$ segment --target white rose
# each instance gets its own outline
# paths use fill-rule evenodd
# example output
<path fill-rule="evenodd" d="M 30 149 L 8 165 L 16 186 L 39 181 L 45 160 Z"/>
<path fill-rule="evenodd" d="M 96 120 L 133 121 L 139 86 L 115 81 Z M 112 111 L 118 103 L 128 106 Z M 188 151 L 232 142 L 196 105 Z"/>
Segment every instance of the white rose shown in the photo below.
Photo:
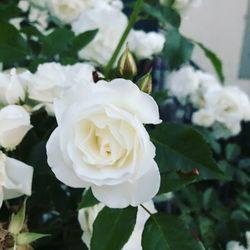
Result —
<path fill-rule="evenodd" d="M 102 5 L 99 7 L 94 9 L 90 9 L 83 12 L 77 20 L 72 24 L 72 28 L 75 33 L 78 34 L 89 30 L 98 29 L 98 32 L 93 41 L 84 48 L 79 52 L 79 58 L 89 60 L 102 65 L 106 65 L 110 59 L 113 53 L 116 48 L 121 37 L 127 25 L 128 21 L 127 17 L 121 11 L 106 5 Z"/>
<path fill-rule="evenodd" d="M 5 104 L 13 104 L 21 102 L 19 101 L 24 101 L 25 97 L 25 89 L 27 86 L 28 81 L 30 76 L 30 72 L 26 71 L 25 71 L 18 73 L 17 74 L 16 69 L 11 69 L 10 71 L 4 72 L 0 72 L 0 103 Z"/>
<path fill-rule="evenodd" d="M 165 38 L 162 34 L 155 32 L 148 32 L 132 30 L 129 36 L 128 43 L 128 45 L 131 51 L 135 54 L 138 59 L 143 59 L 152 58 L 153 55 L 159 54 L 162 50 L 165 42 Z"/>
<path fill-rule="evenodd" d="M 158 167 L 154 160 L 155 153 L 155 149 L 143 124 L 160 124 L 158 107 L 152 97 L 140 91 L 138 87 L 130 81 L 122 79 L 116 79 L 110 82 L 100 81 L 95 84 L 80 84 L 70 88 L 61 99 L 55 100 L 55 113 L 57 120 L 58 126 L 51 136 L 48 142 L 47 147 L 48 162 L 57 178 L 67 185 L 73 187 L 91 187 L 95 197 L 109 207 L 120 208 L 126 207 L 129 205 L 136 206 L 151 199 L 158 191 L 160 183 L 160 177 Z"/>
<path fill-rule="evenodd" d="M 169 75 L 167 83 L 167 87 L 174 96 L 181 102 L 186 101 L 186 99 L 196 92 L 199 86 L 199 79 L 193 67 L 189 66 L 184 66 L 179 70 L 172 73 Z"/>
<path fill-rule="evenodd" d="M 192 121 L 193 123 L 200 126 L 207 127 L 211 127 L 215 121 L 214 114 L 210 110 L 204 109 L 202 109 L 198 111 L 194 113 L 193 112 Z"/>
<path fill-rule="evenodd" d="M 83 0 L 51 0 L 48 2 L 48 6 L 50 11 L 52 15 L 56 17 L 60 20 L 65 23 L 70 23 L 78 17 L 83 9 L 84 9 L 84 5 L 85 5 Z"/>
<path fill-rule="evenodd" d="M 205 96 L 208 91 L 211 91 L 217 89 L 221 89 L 221 85 L 215 77 L 215 76 L 212 75 L 208 73 L 204 73 L 204 72 L 198 70 L 197 72 L 196 70 L 196 75 L 198 79 L 199 83 L 197 90 L 190 95 L 190 100 L 193 106 L 197 108 L 204 108 L 205 104 Z"/>
<path fill-rule="evenodd" d="M 31 188 L 33 172 L 33 168 L 17 160 L 8 157 L 0 151 L 0 208 L 4 199 L 5 200 L 15 198 L 25 194 L 26 195 L 31 195 Z"/>
<path fill-rule="evenodd" d="M 83 234 L 82 239 L 88 248 L 90 248 L 90 244 L 93 232 L 93 225 L 96 218 L 100 211 L 104 208 L 104 204 L 100 203 L 92 207 L 86 208 L 79 210 L 78 219 L 79 222 L 84 233 Z M 149 215 L 143 208 L 139 206 L 138 209 L 135 227 L 127 243 L 123 246 L 122 250 L 142 250 L 141 241 L 144 226 L 149 217 Z M 157 212 L 152 201 L 143 204 L 152 214 Z"/>
<path fill-rule="evenodd" d="M 0 110 L 0 145 L 5 148 L 10 149 L 12 149 L 16 147 L 22 140 L 26 134 L 32 127 L 30 123 L 30 118 L 29 114 L 23 107 L 16 105 L 8 105 Z"/>
<path fill-rule="evenodd" d="M 85 80 L 89 81 L 93 81 L 92 72 L 96 70 L 94 68 L 92 65 L 85 63 L 79 63 L 72 65 L 64 66 L 58 63 L 47 63 L 39 65 L 37 72 L 32 76 L 30 81 L 29 88 L 29 98 L 42 102 L 48 103 L 52 103 L 55 97 L 57 97 L 66 89 L 70 88 L 74 84 Z"/>
<path fill-rule="evenodd" d="M 234 123 L 235 124 L 239 123 L 243 120 L 248 121 L 250 120 L 250 102 L 248 96 L 242 91 L 238 87 L 232 86 L 228 86 L 218 89 L 214 89 L 206 93 L 205 98 L 206 107 L 210 109 L 214 113 L 216 121 L 220 122 L 226 125 L 230 130 Z M 236 135 L 236 132 L 232 133 Z"/>

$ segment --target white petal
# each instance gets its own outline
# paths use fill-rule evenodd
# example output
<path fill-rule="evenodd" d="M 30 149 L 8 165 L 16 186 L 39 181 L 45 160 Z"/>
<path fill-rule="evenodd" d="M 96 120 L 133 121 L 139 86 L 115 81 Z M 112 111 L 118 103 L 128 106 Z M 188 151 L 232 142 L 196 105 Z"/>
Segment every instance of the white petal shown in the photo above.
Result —
<path fill-rule="evenodd" d="M 11 149 L 14 148 L 21 143 L 22 140 L 27 133 L 32 127 L 31 125 L 24 125 L 17 128 L 6 131 L 0 136 L 0 144 L 5 148 Z"/>
<path fill-rule="evenodd" d="M 20 196 L 24 194 L 27 195 L 31 195 L 31 190 L 33 173 L 33 169 L 31 166 L 27 165 L 24 163 L 15 159 L 7 157 L 6 162 L 6 173 L 10 183 L 11 183 L 11 186 L 5 185 L 3 191 L 4 195 L 4 199 L 11 199 Z M 15 187 L 13 185 L 14 183 Z"/>
<path fill-rule="evenodd" d="M 0 208 L 1 208 L 3 201 L 3 191 L 1 187 L 0 189 Z"/>
<path fill-rule="evenodd" d="M 142 123 L 147 124 L 158 124 L 162 122 L 159 118 L 159 110 L 157 105 L 154 99 L 149 95 L 139 90 L 136 84 L 131 81 L 123 79 L 118 78 L 108 83 L 104 81 L 98 81 L 97 86 L 102 84 L 107 86 L 105 87 L 108 88 L 112 91 L 117 91 L 116 95 L 114 95 L 117 99 L 115 103 L 118 105 L 124 106 L 127 110 L 132 112 L 140 119 Z"/>
<path fill-rule="evenodd" d="M 70 161 L 67 161 L 64 156 L 63 158 L 63 153 L 60 149 L 59 138 L 59 131 L 57 128 L 51 135 L 46 147 L 47 149 L 48 163 L 57 178 L 65 184 L 72 187 L 79 188 L 88 187 L 89 185 L 88 183 L 80 179 L 75 173 L 71 165 L 70 166 Z"/>
<path fill-rule="evenodd" d="M 92 190 L 95 197 L 107 206 L 111 208 L 124 208 L 130 205 L 133 206 L 137 206 L 143 203 L 152 199 L 157 193 L 159 189 L 160 185 L 160 174 L 156 163 L 152 160 L 152 168 L 139 179 L 137 179 L 135 183 L 127 182 L 119 185 L 107 186 L 92 186 Z"/>

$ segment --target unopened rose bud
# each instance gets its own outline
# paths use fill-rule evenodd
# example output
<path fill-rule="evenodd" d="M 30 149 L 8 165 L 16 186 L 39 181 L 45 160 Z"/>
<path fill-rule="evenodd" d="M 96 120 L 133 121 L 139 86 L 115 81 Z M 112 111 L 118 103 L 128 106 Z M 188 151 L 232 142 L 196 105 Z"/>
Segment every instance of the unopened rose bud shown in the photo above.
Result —
<path fill-rule="evenodd" d="M 15 214 L 13 213 L 11 217 L 10 223 L 8 229 L 8 230 L 11 234 L 16 235 L 21 231 L 24 225 L 25 220 L 26 204 L 26 198 L 20 210 Z"/>
<path fill-rule="evenodd" d="M 132 54 L 127 47 L 123 54 L 122 55 L 119 60 L 118 65 L 119 74 L 126 79 L 132 79 L 135 75 L 136 77 L 137 71 L 137 66 L 134 58 Z"/>
<path fill-rule="evenodd" d="M 143 76 L 138 80 L 137 84 L 141 91 L 142 91 L 148 94 L 151 94 L 152 90 L 152 80 L 151 69 L 147 74 Z"/>

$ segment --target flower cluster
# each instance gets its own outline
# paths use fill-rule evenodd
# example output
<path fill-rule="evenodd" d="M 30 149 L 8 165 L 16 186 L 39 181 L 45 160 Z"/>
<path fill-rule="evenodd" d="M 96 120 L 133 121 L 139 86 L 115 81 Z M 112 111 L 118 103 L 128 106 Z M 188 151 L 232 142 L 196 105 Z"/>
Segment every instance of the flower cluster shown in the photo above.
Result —
<path fill-rule="evenodd" d="M 78 35 L 86 31 L 97 29 L 98 33 L 92 42 L 83 49 L 79 51 L 79 59 L 87 60 L 100 65 L 106 65 L 111 57 L 128 23 L 128 17 L 122 12 L 123 6 L 122 0 L 74 0 L 70 1 L 66 0 L 61 0 L 45 1 L 39 2 L 41 1 L 31 1 L 31 9 L 29 18 L 31 22 L 35 21 L 37 28 L 42 32 L 46 34 L 52 31 L 52 29 L 46 30 L 48 25 L 49 17 L 49 13 L 60 22 L 72 25 L 72 29 L 75 34 Z M 132 53 L 134 53 L 138 60 L 143 59 L 152 58 L 152 56 L 158 54 L 162 51 L 165 41 L 164 35 L 160 33 L 152 31 L 150 32 L 145 32 L 142 30 L 132 30 L 127 38 L 127 42 Z M 24 9 L 26 9 L 28 4 L 27 0 L 23 0 L 18 4 Z M 18 27 L 21 20 L 12 20 L 13 24 Z"/>
<path fill-rule="evenodd" d="M 184 67 L 170 75 L 168 79 L 167 86 L 170 91 L 182 104 L 191 103 L 196 110 L 193 114 L 192 118 L 192 122 L 197 125 L 213 129 L 214 134 L 216 138 L 227 137 L 238 134 L 241 130 L 241 121 L 250 121 L 250 102 L 248 96 L 236 86 L 222 86 L 214 76 L 195 69 L 190 66 L 184 66 Z"/>

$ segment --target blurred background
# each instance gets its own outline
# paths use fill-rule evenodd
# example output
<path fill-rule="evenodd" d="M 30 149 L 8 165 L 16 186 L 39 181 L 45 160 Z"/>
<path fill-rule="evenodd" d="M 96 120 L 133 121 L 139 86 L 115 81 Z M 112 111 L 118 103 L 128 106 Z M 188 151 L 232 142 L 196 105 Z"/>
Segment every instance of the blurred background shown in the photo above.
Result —
<path fill-rule="evenodd" d="M 190 9 L 183 20 L 182 24 L 181 31 L 186 36 L 202 43 L 217 54 L 222 59 L 224 68 L 225 80 L 226 84 L 236 84 L 244 90 L 250 95 L 250 0 L 203 0 L 202 4 L 199 7 Z M 210 73 L 214 72 L 213 68 L 210 63 L 199 48 L 196 47 L 193 56 L 193 60 L 202 68 Z"/>

